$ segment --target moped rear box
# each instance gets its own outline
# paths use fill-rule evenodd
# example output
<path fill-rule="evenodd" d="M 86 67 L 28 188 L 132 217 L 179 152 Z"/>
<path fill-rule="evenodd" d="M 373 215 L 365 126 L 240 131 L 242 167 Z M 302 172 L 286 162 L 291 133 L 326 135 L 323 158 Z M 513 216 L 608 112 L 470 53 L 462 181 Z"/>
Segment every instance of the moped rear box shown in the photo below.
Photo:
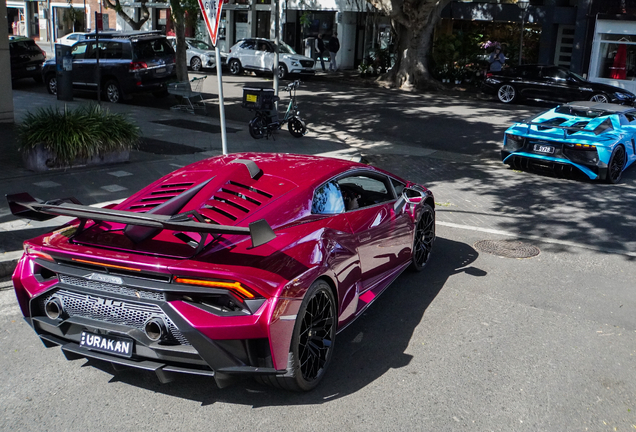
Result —
<path fill-rule="evenodd" d="M 258 110 L 270 110 L 274 109 L 274 103 L 277 99 L 274 93 L 274 89 L 266 88 L 247 87 L 243 87 L 243 94 L 242 107 L 244 108 Z"/>

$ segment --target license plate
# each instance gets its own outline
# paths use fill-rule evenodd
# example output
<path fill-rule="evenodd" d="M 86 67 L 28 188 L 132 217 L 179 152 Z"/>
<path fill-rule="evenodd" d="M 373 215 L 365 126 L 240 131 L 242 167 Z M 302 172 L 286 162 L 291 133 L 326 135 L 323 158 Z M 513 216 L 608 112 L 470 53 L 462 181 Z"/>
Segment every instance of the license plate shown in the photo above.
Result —
<path fill-rule="evenodd" d="M 552 146 L 547 145 L 535 144 L 534 147 L 534 151 L 537 152 L 549 154 L 553 154 L 555 150 L 556 149 Z"/>
<path fill-rule="evenodd" d="M 87 332 L 82 332 L 80 343 L 80 347 L 86 348 L 90 350 L 111 354 L 124 357 L 131 357 L 133 349 L 133 341 L 132 339 L 109 335 L 99 335 Z"/>
<path fill-rule="evenodd" d="M 162 74 L 166 73 L 166 69 L 167 68 L 164 67 L 156 69 L 156 73 L 158 74 Z"/>
<path fill-rule="evenodd" d="M 29 71 L 35 70 L 37 68 L 34 66 L 29 66 L 31 67 L 27 67 L 26 70 Z"/>

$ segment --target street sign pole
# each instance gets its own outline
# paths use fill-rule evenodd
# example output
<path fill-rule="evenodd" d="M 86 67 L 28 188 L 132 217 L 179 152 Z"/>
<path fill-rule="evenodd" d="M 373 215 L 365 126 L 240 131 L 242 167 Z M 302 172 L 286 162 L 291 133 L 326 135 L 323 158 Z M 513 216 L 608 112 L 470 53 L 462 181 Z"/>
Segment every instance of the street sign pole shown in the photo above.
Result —
<path fill-rule="evenodd" d="M 224 155 L 228 155 L 224 105 L 222 75 L 221 59 L 220 52 L 217 42 L 218 30 L 221 17 L 222 6 L 224 0 L 198 0 L 199 5 L 205 22 L 211 38 L 212 43 L 215 47 L 215 57 L 218 86 L 219 108 L 220 123 L 222 143 L 222 151 Z"/>

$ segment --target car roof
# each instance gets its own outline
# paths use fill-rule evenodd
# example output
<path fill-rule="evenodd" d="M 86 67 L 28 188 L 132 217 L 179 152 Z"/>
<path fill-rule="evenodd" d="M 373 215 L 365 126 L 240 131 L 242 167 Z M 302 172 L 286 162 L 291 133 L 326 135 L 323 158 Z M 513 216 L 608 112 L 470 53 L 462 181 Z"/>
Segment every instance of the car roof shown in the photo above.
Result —
<path fill-rule="evenodd" d="M 133 39 L 165 37 L 160 31 L 105 31 L 103 32 L 99 32 L 99 37 L 106 39 Z M 85 35 L 87 39 L 95 39 L 97 35 L 94 31 Z"/>
<path fill-rule="evenodd" d="M 595 102 L 591 101 L 573 101 L 561 106 L 567 106 L 576 109 L 597 110 L 607 112 L 608 114 L 621 113 L 636 111 L 635 107 L 629 106 L 616 104 Z"/>
<path fill-rule="evenodd" d="M 9 41 L 12 42 L 30 41 L 35 43 L 33 40 L 27 37 L 23 36 L 16 36 L 10 35 L 9 37 Z"/>

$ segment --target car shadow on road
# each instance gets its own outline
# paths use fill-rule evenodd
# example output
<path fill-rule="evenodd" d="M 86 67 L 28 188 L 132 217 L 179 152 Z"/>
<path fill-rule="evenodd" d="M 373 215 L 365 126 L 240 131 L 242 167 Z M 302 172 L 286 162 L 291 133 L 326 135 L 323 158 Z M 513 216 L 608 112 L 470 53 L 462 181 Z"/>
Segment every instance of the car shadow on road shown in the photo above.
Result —
<path fill-rule="evenodd" d="M 109 364 L 97 361 L 87 361 L 85 366 L 93 366 L 113 375 L 111 382 L 118 381 L 150 391 L 199 402 L 204 406 L 219 402 L 248 405 L 253 407 L 319 404 L 350 395 L 371 384 L 392 369 L 403 368 L 411 362 L 412 356 L 406 352 L 415 330 L 429 307 L 451 276 L 464 272 L 476 277 L 486 276 L 486 272 L 472 266 L 478 256 L 478 252 L 467 244 L 438 237 L 435 242 L 433 255 L 425 270 L 419 273 L 405 271 L 361 317 L 337 336 L 337 343 L 332 361 L 324 380 L 314 391 L 306 393 L 293 393 L 261 385 L 250 379 L 242 380 L 227 388 L 218 389 L 212 378 L 189 375 L 178 375 L 175 380 L 167 384 L 160 384 L 153 373 L 136 370 L 127 370 L 115 373 Z"/>

